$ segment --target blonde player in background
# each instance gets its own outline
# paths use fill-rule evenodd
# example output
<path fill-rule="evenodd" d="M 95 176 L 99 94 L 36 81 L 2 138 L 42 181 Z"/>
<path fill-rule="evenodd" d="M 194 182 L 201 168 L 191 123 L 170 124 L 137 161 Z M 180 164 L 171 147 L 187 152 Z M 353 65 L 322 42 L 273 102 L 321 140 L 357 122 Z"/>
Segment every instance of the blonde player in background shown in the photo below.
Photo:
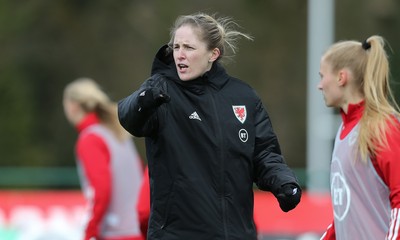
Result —
<path fill-rule="evenodd" d="M 389 67 L 388 58 L 384 48 L 384 39 L 379 36 L 372 36 L 363 42 L 353 41 L 341 41 L 331 46 L 322 57 L 320 69 L 321 80 L 317 87 L 322 91 L 326 106 L 339 108 L 343 120 L 336 137 L 331 166 L 331 187 L 332 203 L 334 211 L 334 220 L 321 239 L 355 240 L 400 239 L 399 231 L 400 185 L 400 115 L 389 85 Z"/>
<path fill-rule="evenodd" d="M 65 114 L 70 123 L 75 127 L 79 134 L 75 150 L 78 168 L 81 179 L 81 186 L 89 206 L 89 219 L 86 226 L 84 240 L 142 240 L 136 209 L 136 204 L 143 172 L 142 162 L 130 135 L 121 127 L 118 121 L 116 104 L 112 102 L 95 81 L 86 78 L 82 78 L 69 83 L 65 88 L 63 102 Z"/>

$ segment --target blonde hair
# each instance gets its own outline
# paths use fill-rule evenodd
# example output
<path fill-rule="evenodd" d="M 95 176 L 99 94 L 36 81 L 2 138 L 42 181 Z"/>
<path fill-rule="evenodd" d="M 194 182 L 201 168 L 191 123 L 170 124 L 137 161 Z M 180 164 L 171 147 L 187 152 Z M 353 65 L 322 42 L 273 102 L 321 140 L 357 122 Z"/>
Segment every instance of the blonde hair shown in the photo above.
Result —
<path fill-rule="evenodd" d="M 374 156 L 377 151 L 381 150 L 387 146 L 387 141 L 386 134 L 389 128 L 387 124 L 394 124 L 394 120 L 393 116 L 400 117 L 399 109 L 390 86 L 389 77 L 389 64 L 388 57 L 385 50 L 385 40 L 380 36 L 375 35 L 370 37 L 362 43 L 357 41 L 343 41 L 332 45 L 324 55 L 325 59 L 331 66 L 334 73 L 344 68 L 348 68 L 352 72 L 356 84 L 364 97 L 365 103 L 365 108 L 360 121 L 359 136 L 358 135 L 359 149 L 363 161 L 366 161 L 368 155 Z"/>
<path fill-rule="evenodd" d="M 241 36 L 249 40 L 253 40 L 253 38 L 249 35 L 236 30 L 234 29 L 240 25 L 234 22 L 232 18 L 228 17 L 220 17 L 218 18 L 201 12 L 196 14 L 179 16 L 176 20 L 170 32 L 170 37 L 169 46 L 172 46 L 174 39 L 175 33 L 177 29 L 184 25 L 190 25 L 199 29 L 200 31 L 200 37 L 205 41 L 207 45 L 209 50 L 216 48 L 220 49 L 220 55 L 218 59 L 232 58 L 236 53 L 238 49 L 237 42 Z M 230 50 L 230 55 L 226 54 Z"/>
<path fill-rule="evenodd" d="M 99 118 L 101 123 L 110 129 L 115 134 L 118 139 L 122 140 L 129 136 L 127 132 L 123 129 L 118 120 L 117 109 L 117 104 L 111 101 L 107 95 L 100 87 L 95 81 L 89 78 L 78 78 L 72 82 L 67 85 L 64 90 L 64 99 L 71 100 L 80 104 L 81 108 L 87 113 L 94 112 Z"/>

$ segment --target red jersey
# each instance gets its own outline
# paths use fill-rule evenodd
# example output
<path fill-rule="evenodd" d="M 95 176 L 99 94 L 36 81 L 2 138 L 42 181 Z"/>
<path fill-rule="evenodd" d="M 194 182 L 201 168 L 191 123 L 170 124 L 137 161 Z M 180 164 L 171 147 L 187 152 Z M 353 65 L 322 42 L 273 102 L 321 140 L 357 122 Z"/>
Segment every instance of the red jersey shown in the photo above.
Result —
<path fill-rule="evenodd" d="M 140 190 L 139 199 L 138 198 L 137 208 L 140 225 L 140 228 L 142 232 L 142 234 L 147 240 L 147 234 L 148 224 L 150 213 L 150 188 L 148 168 L 146 166 Z"/>
<path fill-rule="evenodd" d="M 76 144 L 76 150 L 77 164 L 83 192 L 88 202 L 88 219 L 85 231 L 85 240 L 95 237 L 107 240 L 139 240 L 143 239 L 141 235 L 137 218 L 137 212 L 135 208 L 143 173 L 141 160 L 137 151 L 131 138 L 123 141 L 118 140 L 110 130 L 101 124 L 95 114 L 90 114 L 77 126 L 79 134 L 78 140 Z"/>
<path fill-rule="evenodd" d="M 377 152 L 375 157 L 370 161 L 379 178 L 388 190 L 387 197 L 388 206 L 387 215 L 390 216 L 386 226 L 386 238 L 390 240 L 395 239 L 400 239 L 399 230 L 400 187 L 400 176 L 397 172 L 400 167 L 400 138 L 399 121 L 395 120 L 395 125 L 391 124 L 389 126 L 389 131 L 387 131 L 387 135 L 388 147 Z M 362 102 L 354 105 L 350 104 L 348 109 L 348 113 L 341 112 L 343 122 L 342 127 L 339 131 L 339 139 L 336 141 L 344 140 L 348 135 L 360 121 L 364 108 L 364 102 Z M 336 239 L 335 221 L 329 227 L 321 239 Z M 358 222 L 354 221 L 354 225 L 359 225 L 364 223 L 361 219 Z M 374 228 L 380 224 L 378 222 L 367 227 Z M 374 236 L 370 236 L 374 240 Z M 335 215 L 335 220 L 338 218 Z M 352 159 L 348 159 L 350 162 Z M 365 199 L 366 202 L 369 199 Z"/>

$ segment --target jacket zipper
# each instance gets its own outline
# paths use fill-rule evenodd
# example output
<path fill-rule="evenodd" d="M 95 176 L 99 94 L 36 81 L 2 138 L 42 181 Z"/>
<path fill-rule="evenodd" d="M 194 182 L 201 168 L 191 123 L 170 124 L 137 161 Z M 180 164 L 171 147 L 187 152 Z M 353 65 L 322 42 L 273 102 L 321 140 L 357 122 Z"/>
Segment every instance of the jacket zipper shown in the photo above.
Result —
<path fill-rule="evenodd" d="M 224 162 L 223 140 L 222 133 L 222 129 L 218 126 L 220 126 L 220 121 L 217 109 L 215 102 L 214 96 L 211 90 L 210 89 L 209 85 L 207 89 L 211 100 L 214 113 L 214 115 L 216 118 L 217 140 L 219 144 L 221 169 L 220 174 L 221 180 L 220 178 L 221 184 L 221 197 L 222 218 L 224 233 L 225 239 L 228 239 L 227 222 L 226 211 L 225 192 L 224 181 L 225 177 L 224 173 L 225 167 Z"/>

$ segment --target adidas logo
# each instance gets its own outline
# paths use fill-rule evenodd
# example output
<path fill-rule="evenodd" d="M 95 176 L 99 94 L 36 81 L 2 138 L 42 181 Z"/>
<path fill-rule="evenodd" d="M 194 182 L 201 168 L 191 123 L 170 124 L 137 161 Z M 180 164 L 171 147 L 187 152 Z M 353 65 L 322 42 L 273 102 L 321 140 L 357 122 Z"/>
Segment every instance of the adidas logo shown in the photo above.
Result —
<path fill-rule="evenodd" d="M 201 119 L 197 113 L 196 111 L 192 113 L 189 117 L 189 119 L 193 119 L 201 121 Z"/>

